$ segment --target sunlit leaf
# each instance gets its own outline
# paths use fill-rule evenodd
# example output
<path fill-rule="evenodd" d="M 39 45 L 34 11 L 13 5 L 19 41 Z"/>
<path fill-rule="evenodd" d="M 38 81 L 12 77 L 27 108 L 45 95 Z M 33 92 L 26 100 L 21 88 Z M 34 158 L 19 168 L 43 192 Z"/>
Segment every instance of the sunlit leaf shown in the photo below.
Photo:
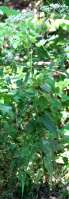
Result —
<path fill-rule="evenodd" d="M 6 105 L 2 104 L 0 104 L 0 111 L 2 111 L 4 113 L 8 113 L 12 110 L 11 106 Z"/>

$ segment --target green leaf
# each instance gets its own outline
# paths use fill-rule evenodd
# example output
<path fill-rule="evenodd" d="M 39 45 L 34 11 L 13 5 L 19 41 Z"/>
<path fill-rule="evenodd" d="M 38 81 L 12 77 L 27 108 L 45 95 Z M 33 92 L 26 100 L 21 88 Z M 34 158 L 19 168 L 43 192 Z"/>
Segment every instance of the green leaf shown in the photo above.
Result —
<path fill-rule="evenodd" d="M 66 20 L 62 19 L 61 22 L 60 27 L 64 30 L 69 30 L 69 20 Z"/>
<path fill-rule="evenodd" d="M 50 113 L 47 113 L 43 115 L 40 120 L 42 125 L 45 126 L 43 127 L 47 129 L 51 132 L 56 133 L 58 132 L 57 129 L 57 128 L 50 115 Z"/>
<path fill-rule="evenodd" d="M 8 16 L 12 15 L 16 16 L 18 12 L 19 11 L 17 11 L 14 9 L 12 9 L 6 6 L 0 6 L 0 11 L 4 16 L 6 14 Z"/>
<path fill-rule="evenodd" d="M 25 184 L 26 174 L 23 170 L 23 173 L 22 170 L 19 174 L 19 179 L 21 186 L 22 193 L 22 197 L 23 199 L 24 188 Z"/>
<path fill-rule="evenodd" d="M 51 92 L 51 86 L 50 85 L 46 83 L 47 84 L 45 84 L 41 86 L 40 87 L 42 91 L 49 93 Z"/>
<path fill-rule="evenodd" d="M 4 113 L 8 113 L 12 110 L 11 106 L 6 105 L 2 104 L 0 104 L 0 111 L 2 111 Z"/>
<path fill-rule="evenodd" d="M 49 175 L 51 176 L 49 177 L 52 177 L 53 169 L 53 162 L 54 154 L 49 140 L 43 140 L 42 145 L 43 150 L 44 154 L 44 166 L 47 170 Z"/>
<path fill-rule="evenodd" d="M 3 76 L 3 68 L 0 68 L 0 76 Z"/>
<path fill-rule="evenodd" d="M 36 42 L 36 46 L 39 47 L 44 46 L 46 42 L 46 40 L 45 39 L 41 39 L 37 44 Z"/>

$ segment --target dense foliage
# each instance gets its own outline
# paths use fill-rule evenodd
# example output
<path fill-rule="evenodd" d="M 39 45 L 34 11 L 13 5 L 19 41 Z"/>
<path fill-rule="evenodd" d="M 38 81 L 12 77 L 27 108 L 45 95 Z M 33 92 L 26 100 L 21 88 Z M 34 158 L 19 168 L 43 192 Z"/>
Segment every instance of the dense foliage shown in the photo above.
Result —
<path fill-rule="evenodd" d="M 16 199 L 15 194 L 20 195 L 20 197 L 27 199 L 34 199 L 38 198 L 37 193 L 33 193 L 32 189 L 41 183 L 47 183 L 50 188 L 55 185 L 58 184 L 67 188 L 69 177 L 69 121 L 68 123 L 69 115 L 69 8 L 65 5 L 51 4 L 47 6 L 40 7 L 41 12 L 34 15 L 32 11 L 28 12 L 22 12 L 10 9 L 4 6 L 0 8 L 0 198 L 9 199 Z M 68 198 L 68 190 L 64 189 L 60 196 L 62 199 Z"/>

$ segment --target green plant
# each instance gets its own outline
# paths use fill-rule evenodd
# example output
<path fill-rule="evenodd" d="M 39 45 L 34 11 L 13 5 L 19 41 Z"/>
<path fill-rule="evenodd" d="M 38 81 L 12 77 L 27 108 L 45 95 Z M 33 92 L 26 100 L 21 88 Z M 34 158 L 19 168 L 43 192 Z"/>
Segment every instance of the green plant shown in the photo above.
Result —
<path fill-rule="evenodd" d="M 45 17 L 41 19 L 35 17 L 32 12 L 23 14 L 19 12 L 15 17 L 13 13 L 13 15 L 8 17 L 4 22 L 0 21 L 0 90 L 0 143 L 1 147 L 0 154 L 1 163 L 0 167 L 1 173 L 0 179 L 1 193 L 4 192 L 3 198 L 13 198 L 16 191 L 20 189 L 20 193 L 24 197 L 24 191 L 25 187 L 30 188 L 35 184 L 37 184 L 46 179 L 46 180 L 52 187 L 52 183 L 58 181 L 62 178 L 62 182 L 65 181 L 66 173 L 68 176 L 68 167 L 69 159 L 67 155 L 69 146 L 68 138 L 69 136 L 67 133 L 69 128 L 68 125 L 68 116 L 69 118 L 68 109 L 69 109 L 68 104 L 69 99 L 68 94 L 69 79 L 68 81 L 69 73 L 68 67 L 69 61 L 69 41 L 67 40 L 67 36 L 69 32 L 69 23 L 68 16 L 66 17 L 66 10 L 65 13 L 65 19 L 55 19 L 51 15 L 51 19 Z M 7 187 L 7 191 L 5 196 L 6 185 Z M 61 175 L 58 175 L 60 170 L 61 170 Z M 10 197 L 8 193 L 12 193 Z M 65 150 L 67 152 L 65 155 Z"/>

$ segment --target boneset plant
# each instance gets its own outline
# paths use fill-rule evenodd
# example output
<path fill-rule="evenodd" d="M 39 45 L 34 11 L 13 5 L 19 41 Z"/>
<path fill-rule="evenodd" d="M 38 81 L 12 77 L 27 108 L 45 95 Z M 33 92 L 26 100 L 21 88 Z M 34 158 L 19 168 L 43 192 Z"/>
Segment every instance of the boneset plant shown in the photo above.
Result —
<path fill-rule="evenodd" d="M 33 185 L 41 182 L 41 181 L 49 183 L 52 187 L 52 183 L 60 180 L 58 179 L 62 178 L 63 182 L 68 171 L 68 156 L 65 155 L 65 150 L 68 152 L 69 143 L 67 138 L 68 126 L 68 99 L 69 101 L 68 92 L 69 81 L 68 78 L 68 43 L 67 37 L 69 25 L 69 20 L 56 20 L 52 19 L 51 21 L 45 18 L 40 19 L 33 17 L 33 13 L 21 14 L 23 13 L 16 14 L 18 15 L 9 17 L 4 22 L 0 22 L 0 42 L 1 46 L 0 53 L 0 61 L 1 65 L 0 70 L 0 123 L 1 127 L 0 140 L 1 149 L 0 154 L 1 164 L 0 168 L 1 172 L 0 182 L 1 190 L 1 194 L 5 191 L 7 186 L 7 191 L 1 196 L 4 198 L 13 198 L 18 189 L 21 193 L 16 193 L 24 197 L 24 190 L 29 191 Z M 60 170 L 62 170 L 61 175 L 58 175 Z"/>

